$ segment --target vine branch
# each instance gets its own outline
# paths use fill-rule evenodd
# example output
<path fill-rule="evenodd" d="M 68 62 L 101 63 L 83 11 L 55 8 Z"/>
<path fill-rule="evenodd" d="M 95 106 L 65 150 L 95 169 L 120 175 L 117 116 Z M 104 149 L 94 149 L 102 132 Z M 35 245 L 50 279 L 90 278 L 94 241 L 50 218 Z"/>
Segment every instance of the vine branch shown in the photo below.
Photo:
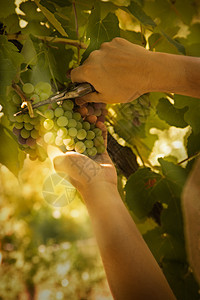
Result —
<path fill-rule="evenodd" d="M 22 104 L 22 106 L 24 102 L 25 106 L 26 104 L 29 112 L 30 117 L 33 118 L 34 116 L 34 114 L 32 106 L 32 101 L 27 99 L 25 95 L 19 86 L 14 82 L 12 83 L 12 87 L 18 95 L 19 95 L 23 102 Z"/>
<path fill-rule="evenodd" d="M 48 36 L 43 36 L 35 35 L 33 36 L 37 38 L 40 40 L 45 41 L 51 43 L 61 43 L 71 45 L 81 49 L 86 49 L 87 47 L 87 45 L 82 42 L 81 42 L 78 40 L 73 40 L 65 38 L 54 37 Z M 28 35 L 19 33 L 14 33 L 16 34 L 8 34 L 6 35 L 9 41 L 10 40 L 15 40 L 22 41 L 27 39 L 28 37 Z"/>

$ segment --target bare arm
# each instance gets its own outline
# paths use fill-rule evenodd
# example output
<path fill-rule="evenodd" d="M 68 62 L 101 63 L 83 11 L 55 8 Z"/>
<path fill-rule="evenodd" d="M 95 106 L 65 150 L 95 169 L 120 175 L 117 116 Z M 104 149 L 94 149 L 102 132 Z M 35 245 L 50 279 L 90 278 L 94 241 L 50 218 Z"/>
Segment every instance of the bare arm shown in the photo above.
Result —
<path fill-rule="evenodd" d="M 71 74 L 72 81 L 82 82 L 86 81 L 92 84 L 98 92 L 82 97 L 86 101 L 92 101 L 109 103 L 128 102 L 135 99 L 144 93 L 156 91 L 175 93 L 200 98 L 200 58 L 169 54 L 149 51 L 140 46 L 131 43 L 121 38 L 116 38 L 111 42 L 102 44 L 100 49 L 92 52 L 83 65 L 73 70 Z"/>
<path fill-rule="evenodd" d="M 114 299 L 119 300 L 130 300 L 134 299 L 141 300 L 147 299 L 151 300 L 169 300 L 175 298 L 164 276 L 138 230 L 122 201 L 115 185 L 103 183 L 99 185 L 97 183 L 94 189 L 90 187 L 88 190 L 83 192 L 83 196 L 90 215 L 102 258 L 107 277 Z"/>

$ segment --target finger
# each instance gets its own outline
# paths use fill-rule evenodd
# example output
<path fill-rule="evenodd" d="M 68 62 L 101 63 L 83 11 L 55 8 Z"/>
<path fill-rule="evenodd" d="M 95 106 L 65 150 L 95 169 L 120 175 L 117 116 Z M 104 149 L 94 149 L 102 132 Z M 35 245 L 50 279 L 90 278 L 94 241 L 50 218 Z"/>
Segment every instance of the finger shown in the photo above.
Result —
<path fill-rule="evenodd" d="M 83 101 L 85 102 L 83 103 L 90 102 L 104 102 L 100 93 L 94 92 L 89 94 L 88 94 L 80 98 L 79 99 Z"/>
<path fill-rule="evenodd" d="M 71 71 L 71 81 L 74 82 L 87 82 L 86 69 L 84 66 L 80 66 L 76 68 Z"/>

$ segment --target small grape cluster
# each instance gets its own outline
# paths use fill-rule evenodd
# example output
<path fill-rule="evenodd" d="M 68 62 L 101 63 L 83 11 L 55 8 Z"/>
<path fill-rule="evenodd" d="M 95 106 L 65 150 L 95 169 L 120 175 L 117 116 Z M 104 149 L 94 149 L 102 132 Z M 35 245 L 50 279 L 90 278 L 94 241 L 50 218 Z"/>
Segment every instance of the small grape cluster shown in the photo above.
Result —
<path fill-rule="evenodd" d="M 97 127 L 99 121 L 104 122 L 107 111 L 104 103 L 86 103 L 81 106 L 77 104 L 75 100 L 65 100 L 58 104 L 54 103 L 40 107 L 36 110 L 34 110 L 34 117 L 30 117 L 28 113 L 15 116 L 13 115 L 21 109 L 22 99 L 14 90 L 11 90 L 8 95 L 9 104 L 7 110 L 9 119 L 13 124 L 13 132 L 17 137 L 19 143 L 24 151 L 28 154 L 30 159 L 34 160 L 38 158 L 40 161 L 44 161 L 47 157 L 46 148 L 42 146 L 44 143 L 59 146 L 64 152 L 69 151 L 75 151 L 93 157 L 97 154 L 102 154 L 105 150 L 104 141 L 101 129 Z M 21 87 L 26 97 L 36 103 L 49 98 L 52 93 L 50 84 L 46 82 L 38 82 L 35 87 L 30 83 L 26 83 Z"/>
<path fill-rule="evenodd" d="M 117 108 L 117 109 L 120 113 L 123 119 L 130 120 L 134 126 L 139 127 L 140 125 L 145 123 L 148 116 L 149 116 L 150 112 L 151 105 L 149 99 L 148 95 L 144 95 L 131 102 L 123 104 L 119 104 Z"/>

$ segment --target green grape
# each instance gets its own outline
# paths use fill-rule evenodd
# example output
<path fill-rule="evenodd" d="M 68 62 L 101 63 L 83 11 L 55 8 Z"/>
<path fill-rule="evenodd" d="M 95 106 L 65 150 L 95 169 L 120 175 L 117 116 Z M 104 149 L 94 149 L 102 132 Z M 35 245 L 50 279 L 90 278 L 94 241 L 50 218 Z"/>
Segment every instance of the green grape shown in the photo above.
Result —
<path fill-rule="evenodd" d="M 34 124 L 34 129 L 39 130 L 40 128 L 40 123 L 38 122 L 35 126 Z"/>
<path fill-rule="evenodd" d="M 33 125 L 30 123 L 25 123 L 24 126 L 25 129 L 28 130 L 32 130 L 33 129 Z"/>
<path fill-rule="evenodd" d="M 49 98 L 49 94 L 42 92 L 40 95 L 40 97 L 41 101 L 45 100 Z"/>
<path fill-rule="evenodd" d="M 37 139 L 39 136 L 39 134 L 37 130 L 35 129 L 34 128 L 31 132 L 31 137 L 35 139 Z"/>
<path fill-rule="evenodd" d="M 47 94 L 49 95 L 47 96 L 51 95 L 52 91 L 51 93 L 51 85 L 47 82 L 38 82 L 35 87 L 35 91 L 38 95 L 39 94 L 42 92 L 46 93 Z"/>
<path fill-rule="evenodd" d="M 96 124 L 90 124 L 90 128 L 92 131 L 95 127 L 96 129 L 95 125 Z"/>
<path fill-rule="evenodd" d="M 91 140 L 95 138 L 95 133 L 92 131 L 90 130 L 87 132 L 86 139 Z"/>
<path fill-rule="evenodd" d="M 69 152 L 70 151 L 74 150 L 75 146 L 75 144 L 71 144 L 73 145 L 66 146 L 66 148 Z"/>
<path fill-rule="evenodd" d="M 73 127 L 71 127 L 70 129 L 69 127 L 68 134 L 72 137 L 76 137 L 77 133 L 77 129 Z"/>
<path fill-rule="evenodd" d="M 87 134 L 86 130 L 82 129 L 78 130 L 77 134 L 77 138 L 80 140 L 81 140 L 85 139 Z"/>
<path fill-rule="evenodd" d="M 95 134 L 95 136 L 101 136 L 102 134 L 102 133 L 101 129 L 97 128 L 94 128 L 93 131 Z"/>
<path fill-rule="evenodd" d="M 56 117 L 58 117 L 63 116 L 64 112 L 64 110 L 60 107 L 59 107 L 55 109 L 54 113 Z"/>
<path fill-rule="evenodd" d="M 97 154 L 97 150 L 94 146 L 93 148 L 90 148 L 86 150 L 88 155 L 91 156 L 95 156 Z"/>
<path fill-rule="evenodd" d="M 74 144 L 74 139 L 72 137 L 68 136 L 67 138 L 63 139 L 63 142 L 65 146 L 70 146 Z"/>
<path fill-rule="evenodd" d="M 80 121 L 81 119 L 81 114 L 79 112 L 75 112 L 72 114 L 72 118 L 76 120 L 76 121 Z"/>
<path fill-rule="evenodd" d="M 41 99 L 40 99 L 39 95 L 35 94 L 33 94 L 30 99 L 33 100 L 34 104 L 40 102 Z"/>
<path fill-rule="evenodd" d="M 87 149 L 88 148 L 92 148 L 94 145 L 93 141 L 91 140 L 85 140 L 84 143 Z"/>
<path fill-rule="evenodd" d="M 40 118 L 38 117 L 34 117 L 36 118 L 31 118 L 31 119 L 29 123 L 35 126 L 35 125 L 39 124 Z"/>
<path fill-rule="evenodd" d="M 29 115 L 28 114 L 24 114 L 26 115 L 23 115 L 23 121 L 26 123 L 31 123 L 31 119 Z"/>
<path fill-rule="evenodd" d="M 82 129 L 82 123 L 78 121 L 76 127 L 77 130 Z"/>
<path fill-rule="evenodd" d="M 101 154 L 105 152 L 105 146 L 103 145 L 101 145 L 96 148 L 97 149 L 97 153 L 100 154 Z"/>
<path fill-rule="evenodd" d="M 63 109 L 67 111 L 68 110 L 73 110 L 74 106 L 74 105 L 73 101 L 69 100 L 65 100 L 62 105 Z"/>
<path fill-rule="evenodd" d="M 94 138 L 94 143 L 95 147 L 97 147 L 103 144 L 104 144 L 104 140 L 102 136 L 99 136 Z"/>
<path fill-rule="evenodd" d="M 58 117 L 57 121 L 57 125 L 61 127 L 63 127 L 67 125 L 68 124 L 68 120 L 67 117 L 63 116 L 59 116 L 61 117 Z"/>
<path fill-rule="evenodd" d="M 23 123 L 24 118 L 23 120 L 23 115 L 21 114 L 22 115 L 17 115 L 15 118 L 16 121 L 21 123 L 22 121 Z"/>
<path fill-rule="evenodd" d="M 71 127 L 76 127 L 77 123 L 76 120 L 72 119 L 69 119 L 68 124 L 69 129 Z"/>
<path fill-rule="evenodd" d="M 49 119 L 46 119 L 43 123 L 43 125 L 46 130 L 50 130 L 54 127 L 54 123 L 53 120 Z"/>
<path fill-rule="evenodd" d="M 33 149 L 27 148 L 25 150 L 26 153 L 32 156 L 34 156 L 36 153 L 37 152 Z"/>
<path fill-rule="evenodd" d="M 63 138 L 59 136 L 58 135 L 55 139 L 55 143 L 58 147 L 59 146 L 63 145 Z"/>
<path fill-rule="evenodd" d="M 65 111 L 64 113 L 64 117 L 65 116 L 69 119 L 67 120 L 72 119 L 72 112 L 70 111 Z"/>
<path fill-rule="evenodd" d="M 30 83 L 25 83 L 22 88 L 24 93 L 29 94 L 33 93 L 34 89 L 34 86 Z"/>
<path fill-rule="evenodd" d="M 49 144 L 53 144 L 55 140 L 55 136 L 52 132 L 48 132 L 44 135 L 44 139 L 45 143 Z"/>
<path fill-rule="evenodd" d="M 55 102 L 51 104 L 52 109 L 56 110 L 54 109 L 58 108 L 58 106 L 57 102 Z"/>
<path fill-rule="evenodd" d="M 42 147 L 40 146 L 38 146 L 36 150 L 36 153 L 39 160 L 42 161 L 42 162 L 46 160 L 47 156 L 46 150 Z"/>
<path fill-rule="evenodd" d="M 54 117 L 54 111 L 51 109 L 47 109 L 49 110 L 46 110 L 44 114 L 47 119 L 53 119 Z"/>
<path fill-rule="evenodd" d="M 20 129 L 22 129 L 24 125 L 23 123 L 17 123 L 19 122 L 15 123 L 15 128 Z"/>
<path fill-rule="evenodd" d="M 19 95 L 17 94 L 15 94 L 12 96 L 12 100 L 14 104 L 19 105 L 21 104 L 21 99 Z"/>
<path fill-rule="evenodd" d="M 30 131 L 27 130 L 23 128 L 20 133 L 22 137 L 22 138 L 27 139 L 30 135 Z"/>
<path fill-rule="evenodd" d="M 68 132 L 68 130 L 64 127 L 60 127 L 62 128 L 59 128 L 57 132 L 57 136 L 64 138 L 67 136 Z"/>
<path fill-rule="evenodd" d="M 75 146 L 75 151 L 79 153 L 83 153 L 86 149 L 86 147 L 84 143 L 80 141 L 76 143 Z"/>
<path fill-rule="evenodd" d="M 83 122 L 83 130 L 84 128 L 87 132 L 89 130 L 91 126 L 89 122 Z"/>

